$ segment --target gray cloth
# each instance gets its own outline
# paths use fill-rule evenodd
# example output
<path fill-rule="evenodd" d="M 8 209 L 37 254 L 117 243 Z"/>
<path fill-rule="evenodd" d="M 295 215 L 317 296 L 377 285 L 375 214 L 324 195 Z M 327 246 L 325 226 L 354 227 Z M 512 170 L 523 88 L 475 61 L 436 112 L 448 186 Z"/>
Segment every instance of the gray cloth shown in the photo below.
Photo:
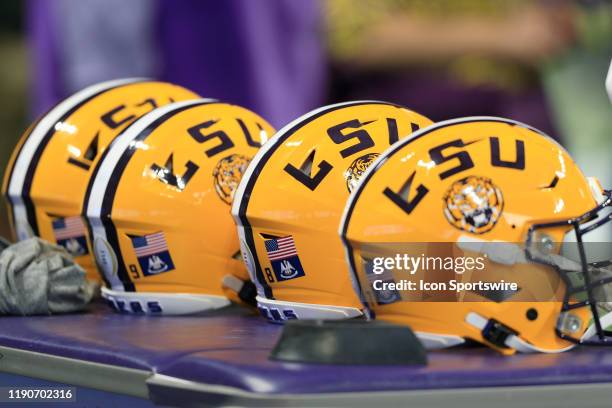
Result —
<path fill-rule="evenodd" d="M 96 285 L 86 280 L 84 270 L 74 262 L 68 253 L 62 248 L 37 238 L 32 238 L 14 244 L 3 250 L 0 254 L 0 314 L 17 315 L 49 314 L 54 313 L 66 313 L 82 310 L 92 300 Z"/>

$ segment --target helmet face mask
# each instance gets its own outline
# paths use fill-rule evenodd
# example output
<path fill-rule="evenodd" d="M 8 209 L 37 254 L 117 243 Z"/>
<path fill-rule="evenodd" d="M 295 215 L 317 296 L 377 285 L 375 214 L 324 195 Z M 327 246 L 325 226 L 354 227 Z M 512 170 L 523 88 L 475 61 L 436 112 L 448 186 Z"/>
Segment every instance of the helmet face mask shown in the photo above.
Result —
<path fill-rule="evenodd" d="M 611 242 L 587 242 L 588 234 L 597 230 L 610 231 L 612 224 L 612 191 L 601 191 L 601 203 L 594 208 L 576 217 L 550 223 L 535 224 L 531 226 L 526 239 L 526 253 L 529 260 L 552 267 L 557 271 L 565 283 L 566 289 L 556 330 L 558 336 L 575 344 L 592 345 L 612 345 L 612 331 L 605 329 L 612 324 L 612 271 Z M 546 231 L 552 228 L 566 227 L 571 225 L 572 242 L 565 244 L 567 252 L 574 253 L 560 259 L 537 246 L 538 236 L 546 236 Z M 593 320 L 587 332 L 580 337 L 576 337 L 575 332 L 577 317 L 571 312 L 579 309 L 589 309 Z M 604 254 L 604 259 L 599 258 Z"/>
<path fill-rule="evenodd" d="M 88 186 L 84 207 L 97 264 L 105 278 L 104 296 L 118 311 L 137 314 L 168 315 L 198 313 L 227 306 L 232 301 L 239 302 L 242 283 L 249 280 L 241 260 L 235 258 L 239 248 L 235 227 L 230 212 L 230 206 L 237 186 L 248 163 L 261 145 L 260 140 L 275 132 L 264 119 L 244 108 L 210 100 L 194 100 L 165 106 L 141 118 L 116 139 L 96 168 Z M 223 285 L 229 278 L 230 286 Z"/>
<path fill-rule="evenodd" d="M 87 278 L 99 282 L 100 278 L 93 262 L 84 222 L 80 215 L 83 197 L 90 177 L 96 164 L 111 141 L 132 122 L 155 108 L 172 102 L 198 98 L 197 94 L 176 85 L 142 79 L 121 79 L 93 85 L 71 96 L 54 107 L 27 130 L 14 152 L 6 172 L 3 191 L 7 199 L 12 227 L 16 239 L 22 240 L 36 235 L 64 247 L 87 272 Z"/>
<path fill-rule="evenodd" d="M 608 303 L 611 271 L 604 271 L 598 279 L 589 279 L 596 265 L 602 271 L 609 268 L 610 243 L 582 243 L 583 235 L 610 225 L 610 194 L 595 187 L 582 174 L 565 150 L 544 134 L 523 124 L 506 119 L 481 117 L 439 122 L 388 148 L 366 173 L 361 184 L 350 197 L 339 229 L 355 285 L 370 316 L 410 325 L 431 348 L 460 344 L 466 339 L 477 340 L 507 355 L 519 351 L 557 352 L 570 349 L 576 343 L 591 343 L 594 335 L 602 342 L 612 315 L 598 314 L 594 302 L 604 311 Z M 400 288 L 386 302 L 380 300 L 385 291 L 373 289 L 373 276 L 367 261 L 403 252 L 430 258 L 484 257 L 483 269 L 458 272 L 456 265 L 447 270 L 422 268 L 406 279 L 445 282 L 455 279 L 471 289 L 458 292 L 427 288 L 419 292 Z M 568 236 L 576 229 L 576 253 L 591 245 L 609 258 L 595 265 L 586 258 L 565 261 Z M 516 282 L 517 289 L 492 293 L 474 284 L 480 282 Z M 381 277 L 400 283 L 406 273 L 391 265 Z M 573 271 L 562 271 L 567 265 L 572 265 Z"/>
<path fill-rule="evenodd" d="M 272 322 L 309 318 L 342 319 L 361 316 L 361 305 L 352 288 L 341 245 L 336 233 L 343 206 L 351 190 L 355 188 L 367 167 L 376 159 L 377 155 L 396 141 L 432 123 L 429 119 L 399 106 L 377 101 L 357 101 L 323 107 L 302 116 L 279 131 L 256 155 L 239 187 L 232 210 L 232 214 L 238 226 L 242 254 L 258 293 L 257 300 L 261 313 Z"/>

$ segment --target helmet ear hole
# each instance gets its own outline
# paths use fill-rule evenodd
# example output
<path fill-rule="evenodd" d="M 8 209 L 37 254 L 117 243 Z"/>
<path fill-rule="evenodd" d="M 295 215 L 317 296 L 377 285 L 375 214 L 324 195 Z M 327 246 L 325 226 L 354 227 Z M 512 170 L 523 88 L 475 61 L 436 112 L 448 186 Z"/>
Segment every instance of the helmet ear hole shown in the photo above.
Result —
<path fill-rule="evenodd" d="M 538 315 L 538 313 L 536 309 L 535 308 L 531 308 L 527 310 L 526 315 L 526 316 L 529 321 L 533 321 L 537 319 Z"/>

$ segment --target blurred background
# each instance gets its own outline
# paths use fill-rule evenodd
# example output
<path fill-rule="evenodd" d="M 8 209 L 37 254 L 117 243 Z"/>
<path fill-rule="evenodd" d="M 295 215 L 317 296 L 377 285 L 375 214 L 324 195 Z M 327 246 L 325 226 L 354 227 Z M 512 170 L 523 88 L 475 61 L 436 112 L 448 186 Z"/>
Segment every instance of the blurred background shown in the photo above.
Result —
<path fill-rule="evenodd" d="M 604 81 L 612 53 L 612 6 L 609 1 L 531 0 L 207 0 L 1 0 L 0 5 L 0 173 L 5 167 L 10 153 L 28 124 L 63 98 L 88 85 L 113 78 L 143 76 L 176 82 L 205 96 L 243 105 L 261 114 L 278 128 L 300 115 L 321 105 L 353 99 L 380 99 L 400 103 L 435 120 L 474 115 L 502 116 L 523 121 L 548 133 L 568 148 L 587 175 L 597 175 L 606 187 L 612 186 L 612 108 L 605 92 Z M 5 212 L 1 211 L 0 234 L 7 235 Z"/>

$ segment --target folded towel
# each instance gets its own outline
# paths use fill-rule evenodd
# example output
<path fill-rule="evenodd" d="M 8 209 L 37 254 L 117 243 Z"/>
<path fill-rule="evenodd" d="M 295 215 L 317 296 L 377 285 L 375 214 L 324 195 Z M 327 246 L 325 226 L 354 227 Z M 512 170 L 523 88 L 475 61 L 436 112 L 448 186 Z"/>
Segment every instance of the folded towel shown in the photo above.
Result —
<path fill-rule="evenodd" d="M 96 289 L 95 284 L 86 280 L 85 272 L 79 265 L 75 264 L 71 257 L 63 248 L 37 238 L 31 238 L 11 245 L 0 252 L 0 314 L 11 315 L 24 315 L 66 313 L 82 310 L 91 300 Z"/>

